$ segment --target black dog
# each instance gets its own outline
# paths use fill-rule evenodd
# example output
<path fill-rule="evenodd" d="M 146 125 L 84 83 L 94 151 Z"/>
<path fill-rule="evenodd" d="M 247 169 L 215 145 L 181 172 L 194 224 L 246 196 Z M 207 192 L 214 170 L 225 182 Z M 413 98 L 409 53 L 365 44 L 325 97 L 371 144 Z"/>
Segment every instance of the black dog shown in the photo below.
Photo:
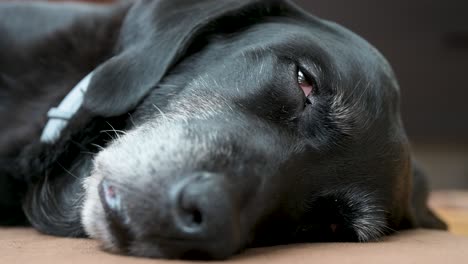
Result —
<path fill-rule="evenodd" d="M 248 246 L 313 241 L 371 241 L 397 230 L 416 227 L 446 228 L 426 206 L 427 190 L 424 177 L 412 161 L 408 143 L 399 114 L 399 89 L 391 68 L 380 54 L 364 40 L 338 25 L 309 15 L 288 1 L 251 0 L 141 1 L 98 7 L 76 4 L 0 3 L 0 158 L 0 220 L 3 225 L 29 223 L 43 233 L 64 236 L 89 236 L 101 240 L 106 250 L 139 256 L 176 258 L 225 258 Z"/>

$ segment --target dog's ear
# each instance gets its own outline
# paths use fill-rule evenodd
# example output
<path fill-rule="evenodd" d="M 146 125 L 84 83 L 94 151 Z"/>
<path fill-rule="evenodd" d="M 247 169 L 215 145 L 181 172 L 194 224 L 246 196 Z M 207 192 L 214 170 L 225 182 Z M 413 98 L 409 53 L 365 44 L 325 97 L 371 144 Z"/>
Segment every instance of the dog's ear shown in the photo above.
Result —
<path fill-rule="evenodd" d="M 426 177 L 425 173 L 417 162 L 412 161 L 412 189 L 411 206 L 413 218 L 412 225 L 414 227 L 420 228 L 441 229 L 447 229 L 447 225 L 443 221 L 437 217 L 431 209 L 427 205 L 429 193 L 429 188 Z"/>
<path fill-rule="evenodd" d="M 299 12 L 289 1 L 265 0 L 203 0 L 199 1 L 177 0 L 162 0 L 156 1 L 142 0 L 135 3 L 129 11 L 121 29 L 118 54 L 96 69 L 86 94 L 83 107 L 98 116 L 108 117 L 120 115 L 132 110 L 148 93 L 152 88 L 156 87 L 168 71 L 172 67 L 185 57 L 203 47 L 204 36 L 219 32 L 232 33 L 266 16 L 282 14 L 289 12 Z"/>

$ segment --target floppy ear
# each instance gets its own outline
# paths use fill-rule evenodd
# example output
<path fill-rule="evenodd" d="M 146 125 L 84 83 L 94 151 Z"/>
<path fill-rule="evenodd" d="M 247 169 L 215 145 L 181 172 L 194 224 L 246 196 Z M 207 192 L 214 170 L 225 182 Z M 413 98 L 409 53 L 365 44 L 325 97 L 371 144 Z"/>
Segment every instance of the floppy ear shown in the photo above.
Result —
<path fill-rule="evenodd" d="M 431 209 L 427 206 L 429 192 L 429 188 L 426 177 L 425 173 L 417 162 L 412 161 L 412 195 L 411 202 L 413 217 L 413 222 L 414 227 L 424 228 L 439 229 L 447 229 L 447 225 L 435 215 Z"/>
<path fill-rule="evenodd" d="M 297 11 L 288 1 L 254 0 L 203 0 L 199 1 L 181 0 L 160 0 L 156 1 L 142 0 L 135 3 L 129 11 L 122 27 L 119 42 L 120 53 L 103 64 L 95 71 L 84 100 L 84 108 L 98 116 L 108 117 L 120 115 L 132 110 L 147 95 L 150 90 L 158 84 L 172 66 L 195 50 L 200 49 L 203 42 L 202 36 L 221 30 L 228 33 L 233 32 L 263 16 Z"/>

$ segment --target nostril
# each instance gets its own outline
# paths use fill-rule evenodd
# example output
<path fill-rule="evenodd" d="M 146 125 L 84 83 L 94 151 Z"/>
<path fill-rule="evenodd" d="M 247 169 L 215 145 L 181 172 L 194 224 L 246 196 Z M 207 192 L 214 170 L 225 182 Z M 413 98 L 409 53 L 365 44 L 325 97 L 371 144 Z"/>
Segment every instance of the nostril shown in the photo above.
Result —
<path fill-rule="evenodd" d="M 200 211 L 195 209 L 196 210 L 191 211 L 190 213 L 192 217 L 192 222 L 198 225 L 200 225 L 201 224 L 203 219 L 202 216 L 201 212 Z"/>
<path fill-rule="evenodd" d="M 179 216 L 182 221 L 184 226 L 193 229 L 201 228 L 200 227 L 203 223 L 203 215 L 202 211 L 200 207 L 197 203 L 197 198 L 191 195 L 190 191 L 184 188 L 179 195 L 179 201 L 178 199 L 179 207 Z"/>
<path fill-rule="evenodd" d="M 184 213 L 185 217 L 185 224 L 190 227 L 194 228 L 198 227 L 202 225 L 203 221 L 202 213 L 198 209 L 194 208 L 190 209 L 186 209 Z"/>
<path fill-rule="evenodd" d="M 110 183 L 106 180 L 104 180 L 100 183 L 99 188 L 99 193 L 101 200 L 106 208 L 107 209 L 116 212 L 120 211 L 121 209 L 122 204 L 121 197 L 118 190 L 116 186 Z"/>
<path fill-rule="evenodd" d="M 120 248 L 126 248 L 131 240 L 131 235 L 129 229 L 129 219 L 127 214 L 125 214 L 124 209 L 122 190 L 116 185 L 110 181 L 105 179 L 101 181 L 98 187 L 98 191 L 99 195 L 105 214 L 106 219 L 113 237 L 116 239 L 113 242 Z"/>

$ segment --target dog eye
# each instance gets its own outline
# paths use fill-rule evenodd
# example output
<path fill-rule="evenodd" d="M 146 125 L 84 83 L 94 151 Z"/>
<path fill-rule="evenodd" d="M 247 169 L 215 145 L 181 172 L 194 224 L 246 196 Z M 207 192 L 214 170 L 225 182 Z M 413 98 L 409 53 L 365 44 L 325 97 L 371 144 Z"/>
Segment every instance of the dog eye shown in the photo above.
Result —
<path fill-rule="evenodd" d="M 313 94 L 314 90 L 314 84 L 308 80 L 307 79 L 303 72 L 300 70 L 298 70 L 297 76 L 297 80 L 300 87 L 304 93 L 305 96 L 308 97 Z"/>

